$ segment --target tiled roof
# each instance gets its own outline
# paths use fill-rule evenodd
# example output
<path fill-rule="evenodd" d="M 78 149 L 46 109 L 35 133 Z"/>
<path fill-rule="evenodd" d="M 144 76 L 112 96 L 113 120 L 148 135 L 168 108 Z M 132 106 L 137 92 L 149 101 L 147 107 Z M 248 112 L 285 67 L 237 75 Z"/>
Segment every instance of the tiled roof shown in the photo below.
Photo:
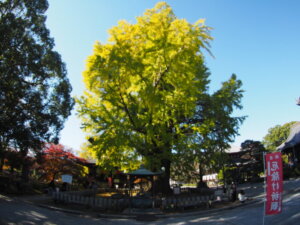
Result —
<path fill-rule="evenodd" d="M 279 146 L 277 148 L 278 151 L 282 151 L 286 149 L 291 148 L 299 144 L 300 144 L 300 122 L 298 122 L 291 127 L 289 136 L 288 137 L 286 141 Z"/>

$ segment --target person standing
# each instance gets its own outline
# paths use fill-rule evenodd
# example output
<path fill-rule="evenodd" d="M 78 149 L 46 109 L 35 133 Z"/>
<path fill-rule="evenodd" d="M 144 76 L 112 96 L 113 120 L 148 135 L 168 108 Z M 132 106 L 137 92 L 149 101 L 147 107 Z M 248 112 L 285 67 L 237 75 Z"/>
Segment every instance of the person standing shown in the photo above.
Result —
<path fill-rule="evenodd" d="M 231 200 L 232 202 L 236 201 L 237 197 L 237 193 L 236 186 L 234 182 L 233 181 L 230 188 Z"/>

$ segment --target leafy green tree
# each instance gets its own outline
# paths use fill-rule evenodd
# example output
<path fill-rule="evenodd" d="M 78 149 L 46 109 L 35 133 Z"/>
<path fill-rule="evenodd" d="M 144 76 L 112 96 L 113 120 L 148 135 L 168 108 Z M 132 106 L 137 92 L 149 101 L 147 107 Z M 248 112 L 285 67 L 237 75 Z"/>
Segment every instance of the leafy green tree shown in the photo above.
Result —
<path fill-rule="evenodd" d="M 107 44 L 96 43 L 93 55 L 89 57 L 84 77 L 86 88 L 84 95 L 78 100 L 79 106 L 79 114 L 83 121 L 84 128 L 88 133 L 89 144 L 87 145 L 88 151 L 94 152 L 101 166 L 117 165 L 125 167 L 123 162 L 136 163 L 140 156 L 149 168 L 156 171 L 164 168 L 164 190 L 169 189 L 170 168 L 174 154 L 184 153 L 186 149 L 192 147 L 194 136 L 208 133 L 215 124 L 214 118 L 193 119 L 198 111 L 207 106 L 200 104 L 210 98 L 208 93 L 209 73 L 204 64 L 204 58 L 201 50 L 208 49 L 211 38 L 209 34 L 210 28 L 204 25 L 204 20 L 200 20 L 192 25 L 185 20 L 176 18 L 170 6 L 165 3 L 158 3 L 154 8 L 146 11 L 143 16 L 137 17 L 137 24 L 131 24 L 123 20 L 110 30 L 110 38 Z M 234 75 L 230 80 L 224 83 L 223 88 L 226 89 L 226 85 L 240 83 Z M 220 97 L 216 91 L 215 101 Z M 226 96 L 221 97 L 225 100 Z"/>
<path fill-rule="evenodd" d="M 264 172 L 263 171 L 263 163 L 264 165 L 263 158 L 263 154 L 267 151 L 262 143 L 263 142 L 251 140 L 245 140 L 241 145 L 241 150 L 242 154 L 241 159 L 246 163 L 242 165 L 240 171 L 243 172 L 244 170 L 248 177 L 254 180 L 258 178 L 259 178 L 260 173 Z"/>
<path fill-rule="evenodd" d="M 50 141 L 57 142 L 60 130 L 63 128 L 64 121 L 68 117 L 73 106 L 73 100 L 70 96 L 71 86 L 67 77 L 67 72 L 59 54 L 53 50 L 54 45 L 54 41 L 49 35 L 49 31 L 45 25 L 46 16 L 44 14 L 48 7 L 48 0 L 6 0 L 0 2 L 0 74 L 1 78 L 0 89 L 0 108 L 1 112 L 0 119 L 0 157 L 8 146 L 12 145 L 18 148 L 22 153 L 25 159 L 29 149 L 38 150 L 42 143 Z"/>
<path fill-rule="evenodd" d="M 221 89 L 217 91 L 208 98 L 206 98 L 206 101 L 201 100 L 198 105 L 196 113 L 192 120 L 195 125 L 210 124 L 205 131 L 197 134 L 195 146 L 195 160 L 197 160 L 199 164 L 199 183 L 202 184 L 202 177 L 205 171 L 204 167 L 208 168 L 212 166 L 216 169 L 221 168 L 223 162 L 219 160 L 219 155 L 224 155 L 225 149 L 229 148 L 234 139 L 238 134 L 238 129 L 246 117 L 244 116 L 237 117 L 232 115 L 234 110 L 235 109 L 242 109 L 241 101 L 243 90 L 241 90 L 242 82 L 235 77 L 237 76 L 233 74 L 229 80 L 223 83 Z M 204 122 L 208 120 L 208 124 Z"/>
<path fill-rule="evenodd" d="M 264 137 L 262 142 L 265 146 L 265 148 L 269 151 L 276 151 L 276 148 L 284 142 L 287 138 L 289 134 L 291 126 L 297 122 L 293 121 L 291 122 L 289 122 L 282 125 L 277 125 L 273 127 L 268 130 L 268 134 Z"/>
<path fill-rule="evenodd" d="M 8 167 L 9 167 L 11 173 L 12 173 L 16 170 L 15 169 L 19 170 L 20 168 L 20 161 L 22 160 L 20 152 L 15 150 L 16 149 L 7 149 L 5 153 L 5 166 Z"/>
<path fill-rule="evenodd" d="M 219 171 L 219 179 L 222 179 L 224 183 L 239 182 L 244 182 L 245 180 L 258 181 L 260 175 L 263 171 L 263 155 L 266 151 L 263 144 L 259 141 L 249 140 L 245 140 L 241 145 L 239 154 L 239 158 L 235 158 L 237 157 L 231 158 L 229 153 L 226 158 L 223 162 L 225 162 L 221 171 Z"/>
<path fill-rule="evenodd" d="M 259 141 L 250 140 L 246 140 L 242 143 L 241 144 L 241 151 L 246 153 L 242 156 L 242 157 L 246 159 L 253 160 L 258 160 L 262 161 L 263 159 L 263 158 L 262 154 L 266 151 L 264 145 Z"/>

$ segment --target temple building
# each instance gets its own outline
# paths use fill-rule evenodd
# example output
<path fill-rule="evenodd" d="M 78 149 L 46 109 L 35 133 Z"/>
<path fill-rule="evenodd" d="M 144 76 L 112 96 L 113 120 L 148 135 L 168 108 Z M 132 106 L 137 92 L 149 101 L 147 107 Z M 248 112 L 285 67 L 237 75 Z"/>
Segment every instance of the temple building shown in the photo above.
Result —
<path fill-rule="evenodd" d="M 277 147 L 277 151 L 281 152 L 284 154 L 288 155 L 289 159 L 289 164 L 292 165 L 297 165 L 300 159 L 300 122 L 298 122 L 293 125 L 290 130 L 290 133 L 286 141 L 279 146 Z"/>

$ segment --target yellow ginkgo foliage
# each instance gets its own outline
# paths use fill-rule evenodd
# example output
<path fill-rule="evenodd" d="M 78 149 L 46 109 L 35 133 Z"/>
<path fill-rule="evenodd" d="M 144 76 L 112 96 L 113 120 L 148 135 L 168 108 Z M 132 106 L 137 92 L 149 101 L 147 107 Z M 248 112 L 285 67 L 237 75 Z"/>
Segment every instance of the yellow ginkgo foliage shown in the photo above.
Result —
<path fill-rule="evenodd" d="M 92 140 L 86 147 L 95 152 L 99 163 L 104 167 L 115 166 L 133 168 L 138 165 L 141 159 L 151 170 L 160 170 L 163 165 L 166 170 L 166 179 L 168 179 L 172 157 L 172 153 L 177 146 L 183 146 L 187 132 L 199 132 L 202 128 L 193 126 L 193 130 L 188 123 L 189 119 L 194 116 L 199 99 L 208 94 L 209 74 L 205 66 L 202 51 L 209 48 L 209 42 L 212 38 L 209 34 L 210 28 L 205 25 L 203 18 L 192 25 L 184 19 L 177 18 L 168 4 L 161 2 L 152 9 L 148 9 L 144 14 L 136 19 L 136 23 L 132 24 L 125 21 L 121 21 L 109 31 L 110 36 L 106 44 L 97 42 L 94 47 L 94 52 L 87 60 L 86 69 L 83 74 L 86 90 L 81 98 L 77 100 L 79 104 L 78 112 L 83 121 L 83 127 L 88 133 L 88 139 Z"/>

